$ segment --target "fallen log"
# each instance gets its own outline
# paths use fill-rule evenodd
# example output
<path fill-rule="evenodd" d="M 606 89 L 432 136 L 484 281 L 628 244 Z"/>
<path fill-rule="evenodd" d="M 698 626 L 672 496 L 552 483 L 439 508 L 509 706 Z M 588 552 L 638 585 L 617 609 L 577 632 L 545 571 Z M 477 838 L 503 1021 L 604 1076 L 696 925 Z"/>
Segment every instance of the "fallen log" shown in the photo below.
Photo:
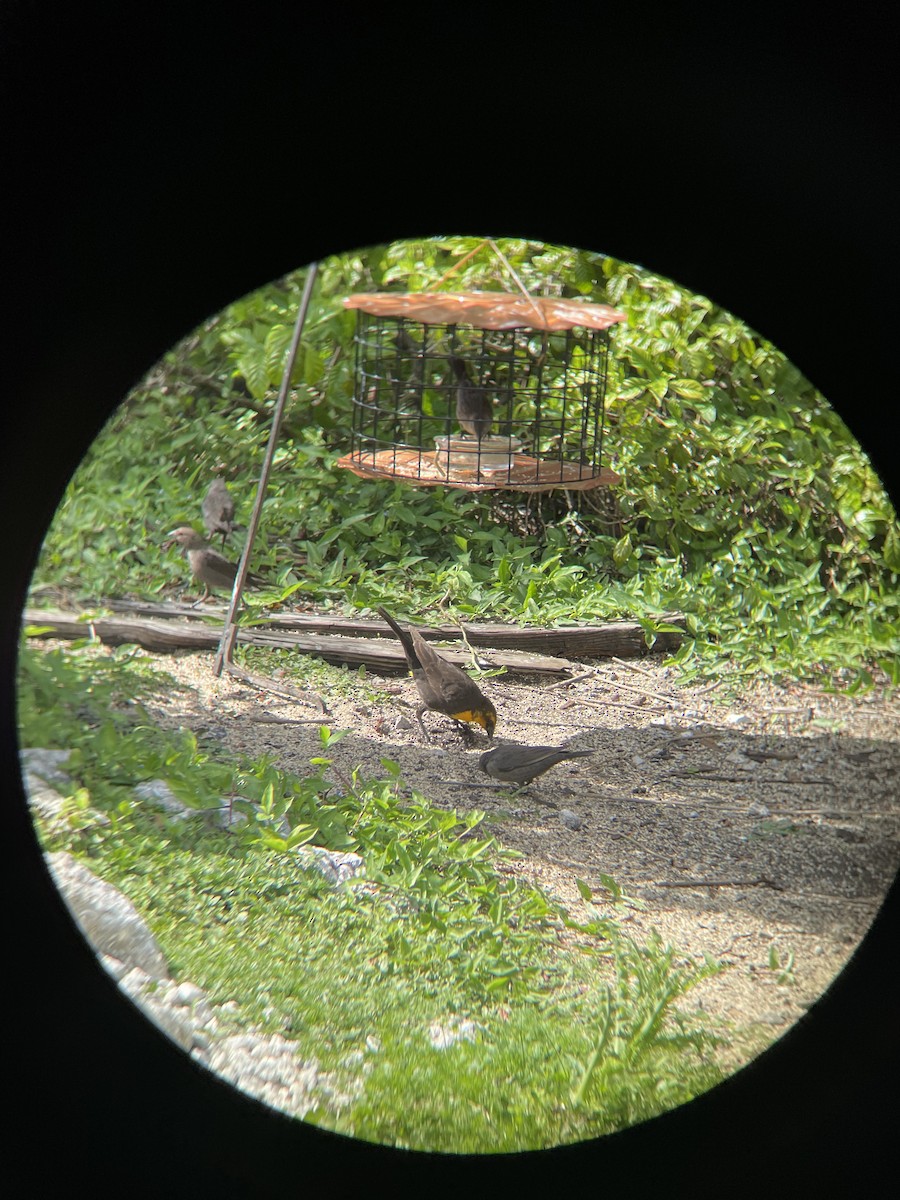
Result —
<path fill-rule="evenodd" d="M 622 620 L 550 628 L 528 627 L 495 623 L 461 623 L 470 645 L 557 655 L 578 660 L 606 657 L 637 657 L 647 652 L 644 631 L 637 621 Z M 370 637 L 377 634 L 390 638 L 394 636 L 386 623 L 379 619 L 351 618 L 310 613 L 268 613 L 255 629 L 268 628 L 353 637 Z M 199 616 L 198 610 L 185 605 L 162 605 L 136 601 L 111 599 L 98 602 L 98 606 L 151 617 L 182 616 Z M 653 652 L 667 652 L 680 646 L 685 623 L 684 614 L 666 613 L 658 616 L 658 623 L 678 627 L 657 634 Z M 460 624 L 418 625 L 425 639 L 448 641 L 460 640 L 462 636 Z M 224 618 L 225 608 L 207 606 L 204 612 Z"/>
<path fill-rule="evenodd" d="M 80 618 L 74 614 L 47 610 L 25 610 L 22 623 L 42 631 L 31 636 L 71 639 L 95 638 L 108 645 L 136 644 L 155 652 L 169 652 L 177 649 L 214 650 L 219 646 L 220 628 L 191 622 L 113 617 Z M 317 656 L 331 663 L 361 665 L 389 673 L 407 670 L 405 658 L 396 639 L 297 634 L 292 631 L 249 627 L 238 629 L 237 640 L 240 644 L 283 648 Z M 492 650 L 478 656 L 478 664 L 484 669 L 503 668 L 511 674 L 535 674 L 564 678 L 577 665 L 565 659 L 513 650 Z M 446 658 L 463 666 L 471 665 L 472 656 L 463 650 L 441 649 Z"/>

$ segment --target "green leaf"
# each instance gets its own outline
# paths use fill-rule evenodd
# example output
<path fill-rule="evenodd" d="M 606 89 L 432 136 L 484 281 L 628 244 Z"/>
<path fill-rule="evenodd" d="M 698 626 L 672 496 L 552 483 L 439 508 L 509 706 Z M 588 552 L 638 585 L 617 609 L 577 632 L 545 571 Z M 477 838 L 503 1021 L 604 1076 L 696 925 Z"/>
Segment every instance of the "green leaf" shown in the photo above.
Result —
<path fill-rule="evenodd" d="M 630 534 L 626 534 L 616 542 L 613 548 L 612 554 L 614 563 L 621 568 L 632 557 L 633 551 L 633 546 Z"/>
<path fill-rule="evenodd" d="M 703 384 L 696 380 L 683 378 L 678 378 L 669 380 L 669 387 L 680 397 L 691 400 L 702 401 L 707 401 L 709 397 L 709 390 Z"/>

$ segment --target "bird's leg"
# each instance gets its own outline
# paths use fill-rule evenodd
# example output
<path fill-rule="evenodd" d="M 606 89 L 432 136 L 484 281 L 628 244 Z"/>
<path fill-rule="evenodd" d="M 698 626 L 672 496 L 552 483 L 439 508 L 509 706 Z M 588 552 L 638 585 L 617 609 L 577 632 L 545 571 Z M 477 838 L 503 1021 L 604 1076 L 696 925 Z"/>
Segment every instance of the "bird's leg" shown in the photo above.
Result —
<path fill-rule="evenodd" d="M 431 742 L 431 738 L 427 731 L 422 718 L 424 713 L 427 709 L 427 705 L 422 705 L 417 710 L 416 717 L 423 735 L 426 741 Z"/>
<path fill-rule="evenodd" d="M 456 730 L 467 745 L 471 745 L 475 740 L 475 736 L 473 731 L 467 723 L 451 718 L 454 722 Z"/>

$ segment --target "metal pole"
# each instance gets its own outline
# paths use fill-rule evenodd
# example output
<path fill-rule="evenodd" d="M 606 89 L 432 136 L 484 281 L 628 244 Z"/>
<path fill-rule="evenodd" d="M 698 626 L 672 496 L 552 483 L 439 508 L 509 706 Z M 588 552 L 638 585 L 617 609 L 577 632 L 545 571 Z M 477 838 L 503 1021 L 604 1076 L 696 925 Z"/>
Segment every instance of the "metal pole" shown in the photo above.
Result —
<path fill-rule="evenodd" d="M 238 565 L 229 607 L 214 664 L 214 674 L 220 677 L 224 663 L 230 663 L 237 631 L 235 619 L 247 573 L 249 561 L 276 447 L 291 377 L 317 271 L 318 263 L 309 264 L 297 318 L 285 365 L 280 391 L 273 415 L 272 426 L 242 555 Z"/>

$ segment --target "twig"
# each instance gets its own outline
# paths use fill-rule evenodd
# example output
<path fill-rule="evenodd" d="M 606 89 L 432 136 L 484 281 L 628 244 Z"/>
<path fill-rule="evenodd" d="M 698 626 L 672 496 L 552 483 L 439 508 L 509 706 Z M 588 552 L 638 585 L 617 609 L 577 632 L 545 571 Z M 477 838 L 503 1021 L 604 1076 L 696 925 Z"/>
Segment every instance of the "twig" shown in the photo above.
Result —
<path fill-rule="evenodd" d="M 543 690 L 547 691 L 564 688 L 574 683 L 595 676 L 595 671 L 586 671 L 586 672 L 563 679 L 547 686 Z"/>
<path fill-rule="evenodd" d="M 449 268 L 436 282 L 425 289 L 427 291 L 437 290 L 444 281 L 452 275 L 458 272 L 463 265 L 482 250 L 484 246 L 490 244 L 490 239 L 484 239 L 475 248 Z"/>
<path fill-rule="evenodd" d="M 713 682 L 693 691 L 694 697 L 700 696 L 708 694 L 721 686 L 723 681 L 721 678 L 713 681 Z"/>
<path fill-rule="evenodd" d="M 804 815 L 821 816 L 828 819 L 840 819 L 851 818 L 862 819 L 870 817 L 883 817 L 900 819 L 900 811 L 896 810 L 840 810 L 828 808 L 786 809 L 779 807 L 777 814 L 772 814 L 778 816 L 787 815 L 791 816 Z"/>
<path fill-rule="evenodd" d="M 611 655 L 610 661 L 615 663 L 630 670 L 641 674 L 651 679 L 655 679 L 656 677 L 653 672 L 636 664 L 627 661 Z"/>
<path fill-rule="evenodd" d="M 470 656 L 471 666 L 480 671 L 485 669 L 479 663 L 477 653 L 469 641 L 465 628 L 460 622 L 455 622 L 460 631 L 461 639 Z"/>
<path fill-rule="evenodd" d="M 228 673 L 243 682 L 276 695 L 302 703 L 311 704 L 319 709 L 320 715 L 327 715 L 329 710 L 320 696 L 316 693 L 304 693 L 286 684 L 276 684 L 270 678 L 250 673 L 235 665 L 232 661 L 226 660 L 224 665 Z"/>
<path fill-rule="evenodd" d="M 598 681 L 605 686 L 612 688 L 620 688 L 661 701 L 673 707 L 678 707 L 677 701 L 670 697 L 661 694 L 655 691 L 652 691 L 619 681 L 609 682 L 599 676 Z"/>
<path fill-rule="evenodd" d="M 755 879 L 733 880 L 735 879 L 715 880 L 654 881 L 654 886 L 675 888 L 680 887 L 688 888 L 699 887 L 713 887 L 732 886 L 736 887 L 765 886 L 780 891 L 786 891 L 785 887 L 766 877 L 762 876 Z"/>
<path fill-rule="evenodd" d="M 663 777 L 667 779 L 678 778 L 688 781 L 704 783 L 708 781 L 716 781 L 734 783 L 756 782 L 759 777 L 749 772 L 739 775 L 724 775 L 702 772 L 673 771 Z M 814 785 L 835 786 L 834 780 L 817 778 L 791 779 L 780 777 L 767 777 L 761 781 L 766 784 L 803 785 Z"/>
<path fill-rule="evenodd" d="M 600 709 L 604 709 L 609 707 L 622 708 L 661 715 L 665 715 L 665 709 L 624 702 L 608 701 L 599 702 L 586 700 L 581 698 L 573 698 L 561 704 L 560 708 L 564 710 L 578 704 Z"/>
<path fill-rule="evenodd" d="M 321 716 L 308 718 L 290 718 L 280 717 L 270 714 L 266 714 L 259 716 L 255 716 L 251 715 L 245 718 L 254 723 L 287 725 L 310 724 L 319 724 L 321 721 Z"/>
<path fill-rule="evenodd" d="M 754 750 L 747 749 L 740 752 L 746 757 L 759 762 L 770 760 L 788 761 L 795 760 L 798 756 L 798 752 L 785 751 L 781 752 L 776 751 Z"/>
<path fill-rule="evenodd" d="M 596 796 L 603 803 L 641 804 L 666 807 L 684 807 L 694 810 L 706 804 L 712 807 L 712 802 L 694 799 L 690 801 L 680 801 L 629 795 L 620 795 L 616 796 Z M 746 808 L 733 806 L 726 807 L 716 804 L 714 808 L 715 814 L 729 813 L 748 816 Z"/>

